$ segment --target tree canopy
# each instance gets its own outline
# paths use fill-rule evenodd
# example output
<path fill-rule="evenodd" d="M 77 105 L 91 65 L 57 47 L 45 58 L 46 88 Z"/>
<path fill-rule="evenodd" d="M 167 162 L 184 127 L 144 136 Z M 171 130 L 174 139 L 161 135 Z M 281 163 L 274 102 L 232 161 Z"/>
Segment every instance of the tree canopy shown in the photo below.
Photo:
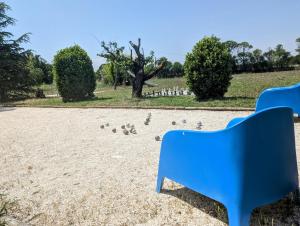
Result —
<path fill-rule="evenodd" d="M 28 65 L 30 69 L 30 70 L 39 71 L 40 71 L 41 77 L 40 75 L 39 83 L 51 84 L 53 81 L 52 65 L 50 64 L 44 59 L 39 55 L 36 55 L 32 53 L 28 55 Z"/>
<path fill-rule="evenodd" d="M 129 80 L 129 76 L 127 72 L 128 67 L 130 63 L 129 62 L 129 57 L 124 54 L 124 51 L 125 47 L 119 47 L 117 43 L 118 42 L 110 42 L 106 43 L 102 40 L 101 45 L 103 49 L 102 53 L 98 54 L 97 55 L 106 59 L 106 64 L 104 64 L 108 66 L 103 66 L 99 72 L 104 80 L 106 84 L 114 85 L 114 89 L 116 89 L 118 84 L 119 85 L 125 83 Z"/>
<path fill-rule="evenodd" d="M 27 65 L 28 56 L 31 52 L 29 50 L 25 50 L 21 45 L 23 43 L 29 41 L 29 33 L 25 34 L 15 39 L 12 33 L 7 31 L 7 27 L 15 24 L 15 20 L 11 17 L 7 15 L 7 11 L 11 8 L 3 2 L 0 2 L 0 101 L 5 101 L 11 97 L 15 98 L 16 97 L 25 96 L 34 91 L 33 87 L 36 83 L 36 79 L 31 75 L 30 70 Z"/>

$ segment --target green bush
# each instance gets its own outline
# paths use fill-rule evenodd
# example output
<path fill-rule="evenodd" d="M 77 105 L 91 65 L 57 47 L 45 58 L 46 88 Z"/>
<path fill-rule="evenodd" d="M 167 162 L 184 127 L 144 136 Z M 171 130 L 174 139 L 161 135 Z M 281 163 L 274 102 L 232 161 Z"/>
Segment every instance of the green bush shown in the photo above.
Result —
<path fill-rule="evenodd" d="M 205 37 L 195 45 L 191 53 L 187 54 L 184 66 L 185 75 L 187 78 L 187 84 L 191 91 L 193 91 L 196 96 L 197 100 L 207 99 L 212 98 L 218 98 L 223 97 L 227 90 L 230 84 L 231 76 L 231 68 L 232 70 L 231 61 L 231 56 L 229 51 L 225 44 L 221 42 L 217 37 L 211 36 L 213 37 Z"/>
<path fill-rule="evenodd" d="M 57 87 L 59 93 L 65 102 L 66 101 L 79 100 L 93 96 L 93 91 L 95 90 L 96 84 L 95 74 L 93 68 L 91 60 L 85 51 L 80 47 L 80 46 L 76 45 L 71 47 L 63 49 L 58 52 L 54 58 L 54 63 L 53 68 Z"/>

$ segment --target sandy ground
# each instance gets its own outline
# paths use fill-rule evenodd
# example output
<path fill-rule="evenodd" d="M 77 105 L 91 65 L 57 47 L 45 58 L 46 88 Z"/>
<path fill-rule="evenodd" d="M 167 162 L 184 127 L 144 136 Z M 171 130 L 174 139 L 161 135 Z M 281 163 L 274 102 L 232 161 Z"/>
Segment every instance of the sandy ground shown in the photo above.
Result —
<path fill-rule="evenodd" d="M 17 219 L 32 225 L 227 225 L 227 214 L 225 208 L 218 203 L 170 181 L 165 182 L 163 193 L 158 195 L 155 191 L 157 170 L 161 142 L 155 141 L 154 136 L 161 135 L 171 129 L 195 129 L 197 122 L 201 121 L 203 125 L 202 130 L 215 130 L 224 128 L 229 120 L 235 117 L 246 116 L 251 112 L 229 112 L 195 111 L 92 109 L 54 109 L 24 108 L 0 108 L 0 193 L 5 193 L 10 200 L 16 201 L 17 207 L 9 213 Z M 252 219 L 252 225 L 280 225 L 297 225 L 300 209 L 290 205 L 289 201 L 285 200 L 276 204 L 255 210 Z M 135 124 L 137 134 L 123 135 L 120 126 L 127 123 Z M 152 116 L 149 126 L 144 125 L 145 118 L 150 111 Z M 297 140 L 299 140 L 300 124 L 295 123 Z M 110 123 L 109 127 L 101 130 L 100 125 Z M 112 128 L 117 128 L 117 133 L 112 133 Z M 170 124 L 173 120 L 177 122 L 175 126 Z M 300 151 L 299 142 L 297 142 L 297 150 Z M 183 119 L 187 120 L 186 124 L 181 123 Z"/>

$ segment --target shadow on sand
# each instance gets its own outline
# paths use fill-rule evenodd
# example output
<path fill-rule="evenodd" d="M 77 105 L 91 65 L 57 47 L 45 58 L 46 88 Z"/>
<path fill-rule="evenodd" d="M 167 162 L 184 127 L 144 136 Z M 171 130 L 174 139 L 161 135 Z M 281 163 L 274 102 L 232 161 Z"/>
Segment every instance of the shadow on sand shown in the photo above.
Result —
<path fill-rule="evenodd" d="M 292 226 L 290 225 L 300 226 L 300 207 L 293 202 L 291 198 L 287 197 L 273 204 L 257 208 L 252 212 L 251 222 L 251 226 L 274 225 L 287 225 Z M 228 223 L 227 211 L 224 205 L 216 201 L 189 189 L 184 187 L 179 189 L 173 190 L 162 189 L 162 193 L 173 196 L 180 199 L 185 202 L 194 207 L 225 223 L 229 224 Z"/>

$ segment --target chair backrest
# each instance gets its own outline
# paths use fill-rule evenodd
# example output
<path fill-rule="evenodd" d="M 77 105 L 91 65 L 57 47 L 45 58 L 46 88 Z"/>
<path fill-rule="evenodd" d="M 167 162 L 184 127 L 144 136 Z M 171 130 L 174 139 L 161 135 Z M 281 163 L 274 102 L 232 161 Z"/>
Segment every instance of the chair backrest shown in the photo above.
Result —
<path fill-rule="evenodd" d="M 273 88 L 267 89 L 262 92 L 257 100 L 256 105 L 256 111 L 259 111 L 267 108 L 279 106 L 286 106 L 292 108 L 295 113 L 300 113 L 300 83 L 299 83 L 292 86 L 284 87 Z"/>
<path fill-rule="evenodd" d="M 278 194 L 278 190 L 283 191 L 287 190 L 294 186 L 298 186 L 298 175 L 294 133 L 293 112 L 291 108 L 285 107 L 276 107 L 260 111 L 253 114 L 231 127 L 231 129 L 236 129 L 239 138 L 242 139 L 243 151 L 240 153 L 238 169 L 242 172 L 241 178 L 242 184 L 242 192 L 249 194 L 259 195 L 261 199 L 252 200 L 250 195 L 246 196 L 251 198 L 247 203 L 253 202 L 253 207 L 260 204 L 264 204 L 262 200 L 268 200 L 268 197 L 274 197 Z M 256 200 L 259 200 L 263 203 L 254 203 Z"/>

